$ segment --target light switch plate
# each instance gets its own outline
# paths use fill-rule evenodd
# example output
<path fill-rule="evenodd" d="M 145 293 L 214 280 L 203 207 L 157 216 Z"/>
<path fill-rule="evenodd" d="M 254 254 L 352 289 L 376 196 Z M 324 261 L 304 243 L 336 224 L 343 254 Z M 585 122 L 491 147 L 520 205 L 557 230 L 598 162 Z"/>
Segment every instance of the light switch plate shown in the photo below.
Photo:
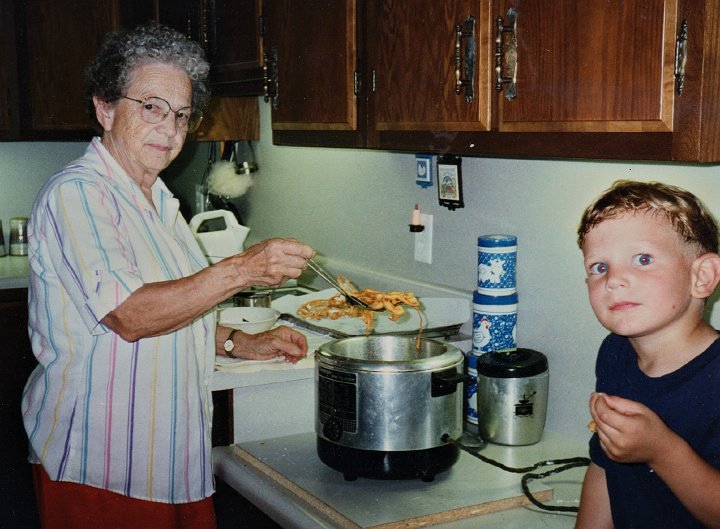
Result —
<path fill-rule="evenodd" d="M 420 216 L 421 223 L 424 227 L 423 231 L 415 233 L 415 246 L 414 257 L 416 261 L 432 264 L 432 247 L 433 225 L 433 216 L 431 215 L 421 213 Z"/>

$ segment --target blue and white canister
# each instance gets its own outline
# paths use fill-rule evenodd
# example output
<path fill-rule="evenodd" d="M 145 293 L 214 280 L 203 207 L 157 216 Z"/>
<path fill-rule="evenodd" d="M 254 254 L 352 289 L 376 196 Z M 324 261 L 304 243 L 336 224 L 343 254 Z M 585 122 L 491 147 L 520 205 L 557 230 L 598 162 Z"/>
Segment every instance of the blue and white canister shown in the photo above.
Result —
<path fill-rule="evenodd" d="M 517 313 L 518 298 L 517 294 L 505 296 L 489 296 L 480 294 L 476 292 L 473 296 L 473 327 L 472 352 L 477 355 L 487 352 L 512 350 L 517 348 L 516 341 Z"/>
<path fill-rule="evenodd" d="M 473 433 L 477 433 L 478 420 L 477 407 L 477 356 L 471 352 L 465 354 L 466 360 L 466 366 L 468 379 L 465 385 L 465 394 L 466 402 L 465 411 L 466 429 Z"/>
<path fill-rule="evenodd" d="M 478 281 L 477 292 L 484 295 L 499 296 L 509 295 L 516 292 L 517 241 L 517 237 L 513 235 L 499 235 L 485 235 L 478 237 Z"/>

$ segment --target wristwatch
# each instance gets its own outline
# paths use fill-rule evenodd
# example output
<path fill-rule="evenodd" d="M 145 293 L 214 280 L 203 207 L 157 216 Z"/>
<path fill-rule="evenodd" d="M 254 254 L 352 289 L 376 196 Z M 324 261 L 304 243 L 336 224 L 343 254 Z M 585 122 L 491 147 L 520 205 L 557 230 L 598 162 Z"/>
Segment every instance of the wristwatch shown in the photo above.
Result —
<path fill-rule="evenodd" d="M 233 329 L 230 333 L 227 339 L 224 344 L 224 350 L 228 353 L 229 353 L 234 349 L 235 345 L 233 341 L 233 338 L 238 329 Z"/>

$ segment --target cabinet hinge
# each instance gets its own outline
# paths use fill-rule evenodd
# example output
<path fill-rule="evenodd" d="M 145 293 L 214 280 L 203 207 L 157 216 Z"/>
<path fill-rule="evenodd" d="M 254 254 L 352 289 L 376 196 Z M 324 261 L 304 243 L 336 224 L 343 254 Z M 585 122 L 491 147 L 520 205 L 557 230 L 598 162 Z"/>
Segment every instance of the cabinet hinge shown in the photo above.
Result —
<path fill-rule="evenodd" d="M 361 93 L 362 87 L 362 79 L 361 74 L 358 70 L 354 70 L 354 95 L 358 97 Z"/>

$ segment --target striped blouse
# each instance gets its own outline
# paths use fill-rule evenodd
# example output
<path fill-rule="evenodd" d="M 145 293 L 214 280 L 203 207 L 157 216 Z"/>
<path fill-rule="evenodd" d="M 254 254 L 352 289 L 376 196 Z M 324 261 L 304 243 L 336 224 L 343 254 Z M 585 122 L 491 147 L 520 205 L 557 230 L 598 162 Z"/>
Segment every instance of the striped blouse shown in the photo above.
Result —
<path fill-rule="evenodd" d="M 169 503 L 183 503 L 204 499 L 213 493 L 210 438 L 212 403 L 209 385 L 213 367 L 215 323 L 213 311 L 189 325 L 169 334 L 127 342 L 99 322 L 143 284 L 180 278 L 202 269 L 208 264 L 179 211 L 179 204 L 159 177 L 152 189 L 154 210 L 139 188 L 95 137 L 83 156 L 52 177 L 37 195 L 28 227 L 30 269 L 29 300 L 29 332 L 33 350 L 39 363 L 26 384 L 21 408 L 30 444 L 30 462 L 42 463 L 52 480 L 70 481 L 110 490 L 134 498 Z"/>

